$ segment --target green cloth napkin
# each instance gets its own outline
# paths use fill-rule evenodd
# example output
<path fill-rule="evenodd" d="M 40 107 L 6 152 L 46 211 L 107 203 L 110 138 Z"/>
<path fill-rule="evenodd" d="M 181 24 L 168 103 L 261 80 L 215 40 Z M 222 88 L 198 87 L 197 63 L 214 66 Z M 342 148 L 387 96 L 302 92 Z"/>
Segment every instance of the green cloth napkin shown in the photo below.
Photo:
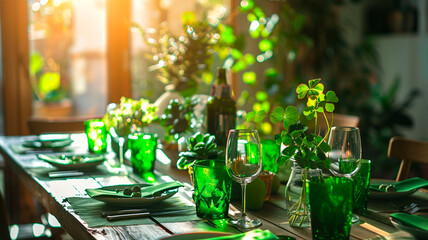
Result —
<path fill-rule="evenodd" d="M 414 177 L 414 178 L 407 179 L 399 182 L 389 183 L 387 183 L 395 186 L 395 190 L 398 192 L 403 192 L 410 191 L 416 189 L 422 188 L 423 187 L 428 186 L 428 180 L 423 179 L 418 177 Z M 376 183 L 378 184 L 372 184 L 370 185 L 370 189 L 378 191 L 382 191 L 384 190 L 379 189 L 380 183 Z"/>
<path fill-rule="evenodd" d="M 428 232 L 428 219 L 417 215 L 413 215 L 405 213 L 394 213 L 390 215 L 390 216 L 399 220 L 403 222 L 412 227 L 414 227 Z"/>
<path fill-rule="evenodd" d="M 155 224 L 151 218 L 147 217 L 131 219 L 127 219 L 114 221 L 109 221 L 100 216 L 102 211 L 109 211 L 127 209 L 122 207 L 113 206 L 91 198 L 75 197 L 70 197 L 66 199 L 70 204 L 72 209 L 88 224 L 88 227 L 117 226 L 143 224 Z M 192 221 L 201 219 L 196 214 L 196 210 L 175 215 L 153 216 L 157 221 L 162 223 L 179 222 Z M 181 196 L 177 195 L 156 204 L 155 208 L 159 209 L 177 207 L 183 208 L 184 207 L 194 208 L 194 206 L 185 201 Z M 152 208 L 155 206 L 144 206 L 143 208 Z"/>
<path fill-rule="evenodd" d="M 145 197 L 153 195 L 158 192 L 163 192 L 167 190 L 174 189 L 180 187 L 184 187 L 182 186 L 184 185 L 179 182 L 173 181 L 174 182 L 169 182 L 143 187 L 141 187 L 141 197 Z M 87 194 L 91 197 L 94 198 L 101 196 L 106 196 L 123 197 L 128 198 L 132 197 L 130 195 L 126 195 L 123 193 L 123 189 L 128 186 L 130 188 L 139 184 L 131 184 L 129 185 L 122 185 L 118 186 L 118 191 L 114 190 L 98 189 L 100 188 L 94 189 L 86 189 Z"/>
<path fill-rule="evenodd" d="M 237 234 L 225 236 L 210 238 L 206 239 L 209 240 L 241 240 L 248 239 L 257 240 L 261 240 L 280 239 L 268 230 L 255 229 L 253 230 L 248 232 Z"/>

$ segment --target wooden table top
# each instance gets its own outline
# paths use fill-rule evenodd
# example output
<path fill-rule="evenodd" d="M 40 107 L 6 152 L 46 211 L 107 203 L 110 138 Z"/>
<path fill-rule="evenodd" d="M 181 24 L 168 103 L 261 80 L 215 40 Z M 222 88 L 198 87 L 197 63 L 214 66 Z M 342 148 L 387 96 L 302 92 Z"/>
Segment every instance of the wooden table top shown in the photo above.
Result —
<path fill-rule="evenodd" d="M 240 233 L 248 230 L 239 229 L 229 226 L 221 221 L 213 221 L 205 219 L 200 219 L 193 221 L 188 221 L 168 223 L 160 223 L 154 220 L 149 224 L 142 224 L 123 226 L 106 226 L 89 228 L 87 223 L 72 209 L 66 199 L 70 197 L 83 196 L 87 195 L 84 189 L 113 185 L 144 181 L 131 173 L 120 176 L 112 174 L 95 175 L 89 174 L 83 176 L 64 178 L 57 178 L 41 177 L 34 173 L 35 169 L 51 168 L 52 172 L 57 170 L 46 163 L 38 159 L 35 153 L 18 154 L 12 150 L 13 146 L 20 143 L 26 137 L 0 136 L 0 149 L 5 159 L 6 163 L 28 188 L 31 192 L 48 211 L 56 217 L 66 231 L 75 239 L 156 239 L 180 233 L 213 231 L 218 232 Z M 263 221 L 260 229 L 268 229 L 277 236 L 290 236 L 299 239 L 311 239 L 311 228 L 294 228 L 289 225 L 286 212 L 283 206 L 284 198 L 283 190 L 280 194 L 274 195 L 266 202 L 261 210 L 255 211 L 249 211 L 249 214 L 259 218 Z M 351 230 L 351 239 L 414 239 L 408 233 L 395 229 L 388 220 L 388 213 L 379 213 L 370 210 L 367 216 L 360 216 L 363 222 L 362 224 L 353 224 Z M 191 200 L 191 188 L 187 171 L 179 171 L 169 159 L 177 159 L 177 152 L 164 150 L 165 156 L 158 155 L 158 160 L 156 164 L 156 173 L 167 176 L 184 183 L 187 187 L 179 193 Z M 86 153 L 87 145 L 86 140 L 83 134 L 73 134 L 72 137 L 74 141 L 69 148 L 75 153 Z M 230 213 L 240 209 L 239 203 L 232 203 Z M 414 197 L 423 196 L 426 202 L 428 193 L 418 192 Z M 372 201 L 378 205 L 380 200 L 369 200 L 369 207 Z"/>

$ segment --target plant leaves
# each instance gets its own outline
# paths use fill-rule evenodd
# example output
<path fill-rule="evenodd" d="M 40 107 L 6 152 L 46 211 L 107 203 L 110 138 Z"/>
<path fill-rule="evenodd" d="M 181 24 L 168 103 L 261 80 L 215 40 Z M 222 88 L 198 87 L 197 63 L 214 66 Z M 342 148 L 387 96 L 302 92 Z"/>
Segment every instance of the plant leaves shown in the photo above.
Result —
<path fill-rule="evenodd" d="M 247 122 L 250 122 L 254 120 L 255 116 L 256 115 L 254 111 L 250 111 L 252 112 L 248 112 L 245 117 Z"/>
<path fill-rule="evenodd" d="M 309 80 L 309 88 L 313 88 L 322 80 L 319 78 L 317 79 L 315 79 Z"/>
<path fill-rule="evenodd" d="M 280 166 L 280 167 L 284 165 L 290 158 L 286 156 L 280 156 L 276 161 L 278 166 Z"/>
<path fill-rule="evenodd" d="M 298 98 L 301 99 L 303 99 L 306 95 L 309 89 L 309 87 L 305 84 L 300 84 L 296 89 L 296 93 L 298 94 Z"/>
<path fill-rule="evenodd" d="M 288 135 L 286 135 L 282 137 L 282 143 L 285 145 L 290 145 L 292 142 L 292 138 Z"/>
<path fill-rule="evenodd" d="M 331 151 L 331 146 L 325 142 L 323 141 L 322 141 L 319 147 L 322 151 L 326 153 Z"/>
<path fill-rule="evenodd" d="M 312 88 L 320 93 L 322 93 L 324 90 L 324 85 L 321 83 L 319 83 L 315 85 L 316 86 Z"/>
<path fill-rule="evenodd" d="M 327 112 L 333 112 L 335 108 L 334 104 L 330 103 L 326 103 L 325 108 Z"/>
<path fill-rule="evenodd" d="M 255 116 L 254 119 L 255 122 L 260 122 L 266 117 L 267 113 L 265 110 L 260 110 L 262 111 L 258 111 Z"/>
<path fill-rule="evenodd" d="M 337 103 L 339 100 L 334 91 L 328 91 L 326 94 L 326 100 L 329 102 Z"/>
<path fill-rule="evenodd" d="M 293 124 L 297 123 L 300 118 L 300 115 L 297 108 L 293 106 L 289 106 L 286 108 L 286 112 L 285 116 L 289 124 Z"/>
<path fill-rule="evenodd" d="M 316 112 L 314 111 L 313 111 L 308 115 L 306 116 L 307 120 L 312 120 L 315 116 Z"/>
<path fill-rule="evenodd" d="M 283 120 L 285 116 L 285 109 L 280 106 L 278 106 L 274 108 L 273 111 L 270 116 L 270 119 L 272 123 L 276 124 Z"/>

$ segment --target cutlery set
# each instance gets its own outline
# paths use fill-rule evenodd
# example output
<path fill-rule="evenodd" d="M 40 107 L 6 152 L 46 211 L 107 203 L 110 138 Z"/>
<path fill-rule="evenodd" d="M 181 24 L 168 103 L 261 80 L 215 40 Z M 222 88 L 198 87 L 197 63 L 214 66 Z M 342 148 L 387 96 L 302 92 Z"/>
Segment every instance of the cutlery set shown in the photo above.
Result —
<path fill-rule="evenodd" d="M 105 211 L 101 212 L 101 216 L 105 218 L 109 221 L 112 221 L 128 219 L 138 218 L 154 216 L 168 215 L 172 215 L 194 211 L 196 211 L 192 208 L 188 207 L 189 208 L 176 208 L 154 209 L 131 209 L 112 211 Z"/>

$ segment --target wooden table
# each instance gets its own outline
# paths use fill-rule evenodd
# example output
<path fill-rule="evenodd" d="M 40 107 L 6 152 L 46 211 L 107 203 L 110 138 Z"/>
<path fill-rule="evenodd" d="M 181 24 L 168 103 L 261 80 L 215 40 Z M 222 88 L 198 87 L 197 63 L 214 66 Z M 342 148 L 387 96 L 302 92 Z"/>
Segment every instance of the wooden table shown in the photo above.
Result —
<path fill-rule="evenodd" d="M 167 223 L 161 224 L 155 221 L 150 224 L 140 225 L 89 228 L 85 221 L 71 209 L 65 198 L 85 195 L 84 189 L 126 183 L 131 179 L 138 181 L 138 177 L 130 173 L 126 176 L 107 175 L 99 176 L 86 175 L 78 177 L 62 178 L 41 178 L 31 173 L 33 168 L 50 167 L 45 162 L 38 160 L 35 153 L 17 154 L 10 147 L 20 143 L 24 137 L 0 136 L 0 149 L 8 165 L 23 183 L 48 211 L 56 217 L 66 231 L 75 239 L 157 239 L 169 235 L 189 232 L 218 231 L 237 233 L 244 231 L 221 223 L 204 219 L 194 221 Z M 311 228 L 293 228 L 288 223 L 285 209 L 278 204 L 283 202 L 283 193 L 277 195 L 273 195 L 269 201 L 265 202 L 263 208 L 257 211 L 250 211 L 250 215 L 260 218 L 263 224 L 260 228 L 269 230 L 277 235 L 293 236 L 297 239 L 311 239 Z M 388 223 L 387 218 L 381 214 L 371 213 L 366 217 L 360 216 L 364 223 L 359 225 L 353 224 L 351 231 L 351 239 L 367 239 L 385 237 L 389 239 L 412 239 L 411 235 L 398 230 Z M 177 170 L 174 164 L 168 163 L 168 158 L 162 157 L 156 164 L 157 173 L 167 175 L 181 182 L 189 182 L 188 172 Z M 74 141 L 70 147 L 76 153 L 86 153 L 87 143 L 83 134 L 75 134 L 71 136 Z M 164 151 L 172 159 L 177 159 L 177 153 L 173 151 Z M 239 207 L 239 203 L 231 205 L 231 211 Z M 189 190 L 185 195 L 189 196 Z"/>

